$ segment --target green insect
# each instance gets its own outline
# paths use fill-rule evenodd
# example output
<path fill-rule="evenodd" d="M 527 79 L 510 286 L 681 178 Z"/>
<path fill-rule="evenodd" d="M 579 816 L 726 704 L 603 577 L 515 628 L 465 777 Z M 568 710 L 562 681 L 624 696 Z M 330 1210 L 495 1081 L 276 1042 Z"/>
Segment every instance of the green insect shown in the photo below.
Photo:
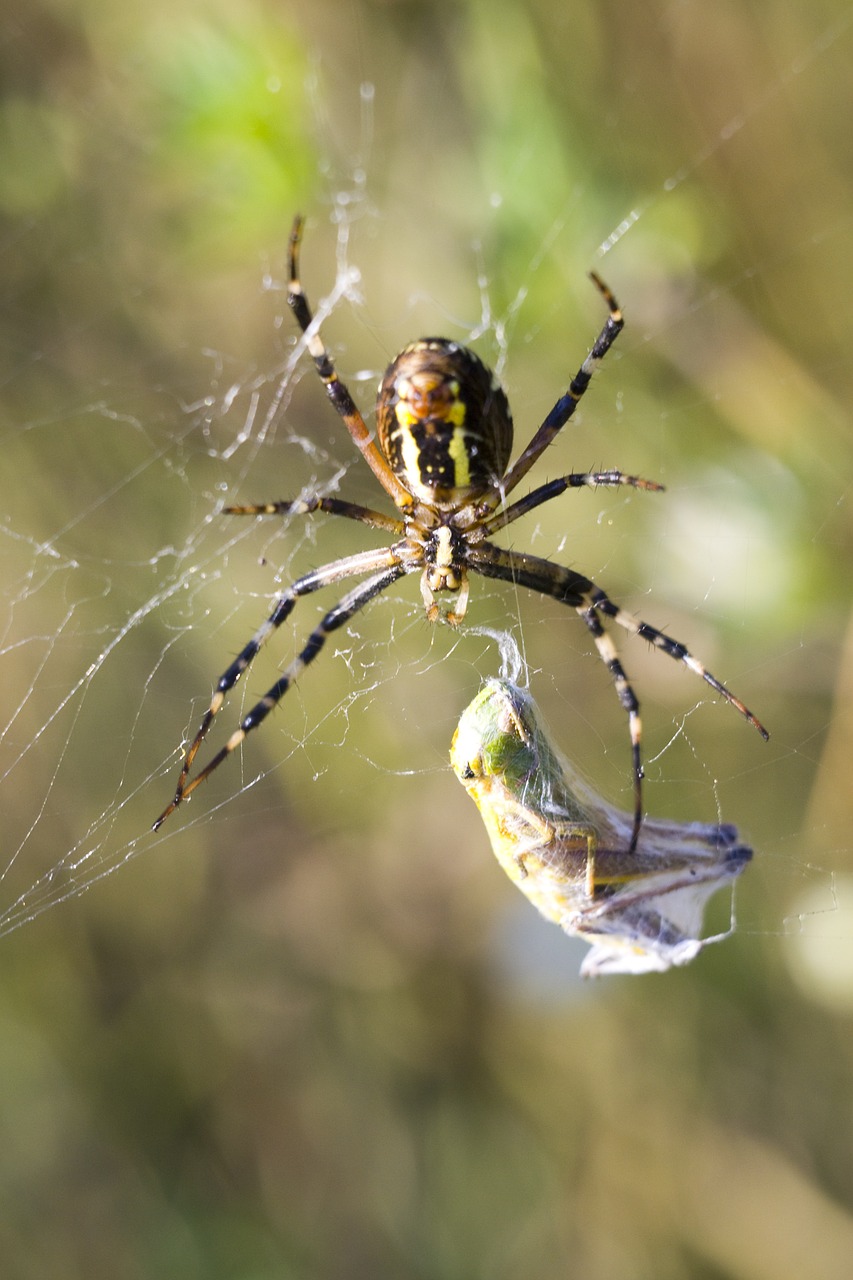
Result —
<path fill-rule="evenodd" d="M 711 938 L 700 937 L 705 905 L 715 891 L 733 882 L 753 856 L 751 850 L 740 843 L 735 827 L 645 818 L 636 847 L 632 849 L 633 816 L 609 805 L 593 792 L 551 745 L 531 696 L 507 680 L 489 680 L 462 714 L 451 745 L 451 766 L 479 808 L 499 864 L 544 916 L 593 945 L 580 970 L 584 975 L 662 971 L 691 961 Z"/>

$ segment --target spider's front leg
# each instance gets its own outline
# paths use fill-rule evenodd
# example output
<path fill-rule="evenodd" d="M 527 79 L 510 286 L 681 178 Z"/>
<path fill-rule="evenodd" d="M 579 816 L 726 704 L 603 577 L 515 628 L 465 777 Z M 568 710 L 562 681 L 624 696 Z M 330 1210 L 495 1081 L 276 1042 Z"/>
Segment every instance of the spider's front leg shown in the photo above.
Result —
<path fill-rule="evenodd" d="M 184 758 L 173 799 L 152 825 L 156 831 L 174 811 L 241 743 L 252 729 L 257 728 L 320 651 L 328 635 L 345 623 L 358 611 L 411 568 L 401 560 L 395 548 L 383 548 L 344 558 L 305 575 L 290 586 L 280 597 L 272 613 L 218 680 L 210 705 Z M 373 576 L 352 590 L 326 614 L 301 651 L 276 683 L 245 717 L 225 745 L 193 779 L 190 775 L 195 758 L 214 720 L 226 698 L 272 635 L 290 615 L 298 599 L 335 582 L 373 571 Z"/>
<path fill-rule="evenodd" d="M 485 576 L 523 586 L 575 608 L 589 629 L 601 659 L 610 672 L 621 704 L 628 714 L 632 751 L 635 804 L 631 851 L 635 850 L 642 820 L 642 788 L 643 772 L 641 752 L 642 729 L 637 698 L 621 664 L 613 641 L 604 628 L 599 615 L 607 617 L 627 631 L 644 639 L 673 659 L 681 662 L 708 684 L 738 711 L 767 741 L 769 733 L 749 708 L 696 659 L 684 644 L 623 610 L 589 579 L 568 568 L 528 554 L 505 550 L 485 541 L 469 553 L 468 568 Z"/>

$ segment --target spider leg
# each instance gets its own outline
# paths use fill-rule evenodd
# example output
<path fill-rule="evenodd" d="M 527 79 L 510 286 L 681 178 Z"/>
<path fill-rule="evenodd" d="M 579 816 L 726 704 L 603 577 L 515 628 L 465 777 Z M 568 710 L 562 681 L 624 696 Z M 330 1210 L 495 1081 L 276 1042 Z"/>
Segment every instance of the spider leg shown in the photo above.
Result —
<path fill-rule="evenodd" d="M 489 535 L 513 522 L 544 503 L 560 495 L 570 488 L 589 487 L 593 488 L 627 486 L 647 491 L 660 492 L 666 487 L 656 482 L 625 474 L 617 470 L 598 472 L 572 473 L 543 484 L 516 502 L 498 512 L 482 523 L 482 529 Z"/>
<path fill-rule="evenodd" d="M 613 640 L 605 630 L 593 607 L 585 608 L 575 607 L 590 631 L 600 657 L 611 674 L 620 703 L 628 715 L 631 746 L 634 793 L 634 817 L 629 852 L 635 852 L 643 816 L 642 803 L 642 782 L 645 776 L 642 760 L 642 727 L 638 700 L 622 666 Z"/>
<path fill-rule="evenodd" d="M 505 475 L 501 488 L 504 495 L 509 494 L 526 474 L 570 418 L 587 389 L 596 370 L 623 328 L 624 318 L 613 294 L 600 278 L 594 272 L 589 274 L 603 297 L 609 309 L 609 315 L 589 354 L 571 381 L 568 391 L 559 399 L 536 432 L 531 441 Z"/>
<path fill-rule="evenodd" d="M 345 623 L 361 608 L 413 567 L 400 559 L 395 549 L 384 548 L 351 556 L 331 563 L 298 579 L 279 597 L 274 610 L 219 679 L 208 709 L 184 759 L 173 799 L 152 826 L 156 831 L 188 794 L 215 769 L 264 718 L 320 650 L 327 635 Z M 195 757 L 225 699 L 271 636 L 290 614 L 299 598 L 340 580 L 376 569 L 382 570 L 351 591 L 326 615 L 310 637 L 306 645 L 273 688 L 248 714 L 226 745 L 194 779 L 188 781 Z"/>
<path fill-rule="evenodd" d="M 292 227 L 289 240 L 289 283 L 287 300 L 304 335 L 307 347 L 333 406 L 344 422 L 352 438 L 379 481 L 397 506 L 404 510 L 411 508 L 414 500 L 393 472 L 372 439 L 365 423 L 348 389 L 338 376 L 332 359 L 321 337 L 299 278 L 299 251 L 304 223 L 303 217 L 297 214 Z"/>
<path fill-rule="evenodd" d="M 589 579 L 570 569 L 541 558 L 484 543 L 469 550 L 467 568 L 484 576 L 512 582 L 574 607 L 591 632 L 600 657 L 610 672 L 621 704 L 628 714 L 632 748 L 635 802 L 634 828 L 630 850 L 635 848 L 642 818 L 642 792 L 641 725 L 638 700 L 619 660 L 615 645 L 603 626 L 599 614 L 611 619 L 625 630 L 646 640 L 672 658 L 683 663 L 704 680 L 754 726 L 765 740 L 770 736 L 752 712 L 696 659 L 682 643 L 623 610 Z"/>
<path fill-rule="evenodd" d="M 306 515 L 318 511 L 350 519 L 401 536 L 405 530 L 403 521 L 380 512 L 344 500 L 327 497 L 312 497 L 307 499 L 281 500 L 270 503 L 225 506 L 222 514 L 253 516 L 276 515 Z"/>

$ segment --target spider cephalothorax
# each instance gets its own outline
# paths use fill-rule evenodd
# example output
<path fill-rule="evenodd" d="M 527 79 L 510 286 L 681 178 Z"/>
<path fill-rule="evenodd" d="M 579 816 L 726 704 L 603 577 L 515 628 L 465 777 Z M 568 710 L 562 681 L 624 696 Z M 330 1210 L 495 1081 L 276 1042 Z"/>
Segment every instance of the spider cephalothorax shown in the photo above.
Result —
<path fill-rule="evenodd" d="M 321 650 L 327 637 L 402 576 L 419 572 L 427 618 L 459 625 L 467 610 L 470 573 L 523 586 L 573 607 L 587 625 L 630 721 L 635 799 L 632 849 L 636 844 L 642 817 L 641 725 L 638 702 L 602 620 L 608 618 L 689 667 L 728 701 L 766 737 L 767 733 L 751 712 L 678 641 L 620 609 L 591 579 L 546 559 L 494 545 L 491 536 L 568 488 L 623 485 L 657 491 L 663 486 L 616 470 L 567 474 L 542 484 L 511 504 L 508 498 L 572 415 L 595 370 L 624 326 L 622 315 L 611 292 L 594 273 L 592 278 L 608 306 L 609 315 L 587 358 L 516 461 L 510 465 L 514 429 L 507 398 L 495 376 L 472 350 L 444 338 L 425 338 L 406 346 L 389 366 L 380 384 L 376 408 L 377 430 L 375 442 L 321 339 L 299 279 L 298 258 L 303 222 L 297 216 L 290 235 L 288 300 L 330 399 L 372 471 L 398 510 L 396 517 L 337 498 L 319 497 L 226 508 L 225 513 L 243 515 L 300 515 L 319 511 L 353 520 L 395 535 L 391 546 L 347 556 L 303 575 L 280 595 L 273 610 L 217 682 L 211 703 L 183 761 L 174 797 L 154 824 L 155 830 L 266 717 Z M 302 596 L 353 577 L 365 578 L 325 614 L 300 652 L 205 767 L 190 778 L 194 759 L 227 695 Z M 453 607 L 441 610 L 435 596 L 455 592 Z"/>

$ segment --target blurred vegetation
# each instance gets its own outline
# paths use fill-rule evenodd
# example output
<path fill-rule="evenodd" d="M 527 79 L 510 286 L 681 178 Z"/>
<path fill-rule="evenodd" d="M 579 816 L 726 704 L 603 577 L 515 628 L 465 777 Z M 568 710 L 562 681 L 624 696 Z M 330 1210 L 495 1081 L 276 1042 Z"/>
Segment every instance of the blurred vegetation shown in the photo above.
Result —
<path fill-rule="evenodd" d="M 341 492 L 377 502 L 305 359 L 275 405 L 294 334 L 281 285 L 292 213 L 308 214 L 302 277 L 314 302 L 333 290 L 338 252 L 361 273 L 324 332 L 366 407 L 375 373 L 419 332 L 446 331 L 500 362 L 523 443 L 562 390 L 602 320 L 586 271 L 599 268 L 623 301 L 629 324 L 562 450 L 535 474 L 608 464 L 666 481 L 666 495 L 577 494 L 540 512 L 515 538 L 597 576 L 618 600 L 687 642 L 773 729 L 768 748 L 673 664 L 619 638 L 644 707 L 650 806 L 663 815 L 736 821 L 757 851 L 739 893 L 739 931 L 681 973 L 579 985 L 573 946 L 534 917 L 492 865 L 478 817 L 445 765 L 454 720 L 498 659 L 488 640 L 427 631 L 412 583 L 361 617 L 279 714 L 132 866 L 0 942 L 1 1273 L 11 1279 L 348 1277 L 842 1280 L 853 1256 L 852 1107 L 853 925 L 849 911 L 853 649 L 849 636 L 850 567 L 853 21 L 841 2 L 736 5 L 377 0 L 178 0 L 117 7 L 92 0 L 9 0 L 0 19 L 0 213 L 4 610 L 3 614 L 4 905 L 72 849 L 130 850 L 169 796 L 181 734 L 198 722 L 214 678 L 259 622 L 281 578 L 370 541 L 352 528 L 222 529 L 217 502 L 287 497 L 349 465 Z M 617 803 L 629 794 L 627 728 L 580 626 L 557 608 L 474 583 L 470 622 L 498 626 L 519 613 L 534 685 L 561 745 Z M 274 673 L 316 614 L 309 603 L 262 670 Z M 625 220 L 631 224 L 600 262 L 597 249 Z"/>

